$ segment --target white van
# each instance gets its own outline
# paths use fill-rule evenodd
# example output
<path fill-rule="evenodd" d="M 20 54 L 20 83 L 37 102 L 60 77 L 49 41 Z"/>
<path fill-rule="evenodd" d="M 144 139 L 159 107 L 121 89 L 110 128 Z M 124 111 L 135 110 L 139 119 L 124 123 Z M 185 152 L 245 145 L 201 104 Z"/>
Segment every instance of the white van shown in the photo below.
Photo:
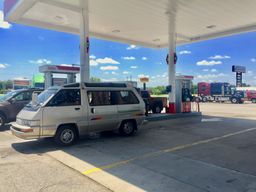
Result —
<path fill-rule="evenodd" d="M 75 84 L 69 84 L 62 87 L 53 87 L 48 89 L 41 93 L 35 101 L 29 104 L 17 115 L 17 119 L 15 123 L 12 123 L 11 130 L 15 136 L 25 139 L 31 139 L 47 137 L 54 137 L 56 142 L 61 145 L 70 145 L 74 143 L 79 136 L 90 132 L 99 132 L 111 130 L 118 130 L 123 135 L 131 135 L 143 124 L 145 117 L 145 104 L 142 98 L 134 88 L 124 83 L 82 83 L 81 85 L 77 83 Z"/>

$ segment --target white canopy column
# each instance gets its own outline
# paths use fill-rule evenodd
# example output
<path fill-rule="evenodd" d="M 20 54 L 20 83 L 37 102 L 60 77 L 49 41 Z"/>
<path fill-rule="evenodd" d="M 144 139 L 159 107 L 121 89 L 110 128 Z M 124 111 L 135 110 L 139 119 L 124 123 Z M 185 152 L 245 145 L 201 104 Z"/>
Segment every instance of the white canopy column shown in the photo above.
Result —
<path fill-rule="evenodd" d="M 90 73 L 89 54 L 90 49 L 89 30 L 89 15 L 88 10 L 89 12 L 88 6 L 89 8 L 88 1 L 89 0 L 80 0 L 81 11 L 80 24 L 80 68 L 81 66 L 80 75 L 80 81 L 83 82 L 89 82 L 90 78 Z"/>
<path fill-rule="evenodd" d="M 171 91 L 169 94 L 169 113 L 176 113 L 176 104 L 175 106 L 176 99 L 175 95 L 176 93 L 175 83 L 176 67 L 175 58 L 176 38 L 176 3 L 175 1 L 171 1 L 170 8 L 170 10 L 167 14 L 169 18 L 168 34 L 169 36 L 169 55 L 168 60 L 169 58 L 168 65 L 168 81 L 170 88 L 171 86 Z"/>

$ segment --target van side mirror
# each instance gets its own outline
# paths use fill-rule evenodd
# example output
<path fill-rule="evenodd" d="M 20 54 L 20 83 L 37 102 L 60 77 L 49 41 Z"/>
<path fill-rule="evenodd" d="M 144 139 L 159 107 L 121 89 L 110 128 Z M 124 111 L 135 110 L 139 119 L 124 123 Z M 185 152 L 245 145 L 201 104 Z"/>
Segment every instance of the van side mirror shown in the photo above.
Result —
<path fill-rule="evenodd" d="M 33 93 L 32 96 L 32 105 L 36 105 L 38 102 L 38 94 L 37 93 Z"/>
<path fill-rule="evenodd" d="M 14 98 L 12 98 L 8 100 L 10 103 L 11 104 L 15 103 L 16 99 Z"/>

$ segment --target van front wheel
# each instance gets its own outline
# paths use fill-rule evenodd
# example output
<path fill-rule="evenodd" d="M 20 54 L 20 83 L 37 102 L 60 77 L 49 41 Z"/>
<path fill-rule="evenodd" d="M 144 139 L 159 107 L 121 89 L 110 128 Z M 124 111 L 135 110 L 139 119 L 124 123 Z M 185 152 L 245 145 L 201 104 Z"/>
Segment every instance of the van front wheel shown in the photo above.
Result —
<path fill-rule="evenodd" d="M 119 133 L 123 136 L 130 136 L 134 134 L 136 129 L 136 122 L 132 121 L 126 121 L 122 122 L 122 123 L 119 129 Z"/>
<path fill-rule="evenodd" d="M 55 136 L 55 138 L 54 138 L 56 143 L 61 146 L 69 146 L 73 144 L 74 144 L 74 143 L 77 139 L 78 138 L 76 130 L 73 126 L 65 125 L 60 127 L 59 127 Z"/>

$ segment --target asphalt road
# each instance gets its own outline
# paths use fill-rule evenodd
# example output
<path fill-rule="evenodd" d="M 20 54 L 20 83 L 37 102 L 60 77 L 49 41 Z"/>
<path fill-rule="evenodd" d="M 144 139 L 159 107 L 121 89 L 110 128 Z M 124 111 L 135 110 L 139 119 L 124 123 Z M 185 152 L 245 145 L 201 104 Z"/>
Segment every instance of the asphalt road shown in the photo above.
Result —
<path fill-rule="evenodd" d="M 195 124 L 189 124 L 173 125 L 171 121 L 161 121 L 151 122 L 143 128 L 133 137 L 121 137 L 115 134 L 111 134 L 102 136 L 95 134 L 86 137 L 74 146 L 66 148 L 57 148 L 51 138 L 37 141 L 22 141 L 9 134 L 8 130 L 0 130 L 0 191 L 109 191 L 130 191 L 196 192 L 206 191 L 217 192 L 223 191 L 228 192 L 256 192 L 256 169 L 255 164 L 256 160 L 256 105 L 250 104 L 238 105 L 228 104 L 208 103 L 200 105 L 204 116 L 202 122 Z"/>
<path fill-rule="evenodd" d="M 25 142 L 14 137 L 7 131 L 2 130 L 0 133 L 0 192 L 26 192 L 24 191 L 32 192 L 77 192 L 83 191 L 94 192 L 105 192 L 109 191 L 107 188 L 86 177 L 83 176 L 75 170 L 71 169 L 60 162 L 51 157 L 46 154 L 38 152 L 31 154 L 25 154 L 15 150 L 12 146 L 13 143 L 23 143 Z M 22 150 L 28 150 L 26 147 Z M 35 145 L 35 151 L 37 146 Z"/>

